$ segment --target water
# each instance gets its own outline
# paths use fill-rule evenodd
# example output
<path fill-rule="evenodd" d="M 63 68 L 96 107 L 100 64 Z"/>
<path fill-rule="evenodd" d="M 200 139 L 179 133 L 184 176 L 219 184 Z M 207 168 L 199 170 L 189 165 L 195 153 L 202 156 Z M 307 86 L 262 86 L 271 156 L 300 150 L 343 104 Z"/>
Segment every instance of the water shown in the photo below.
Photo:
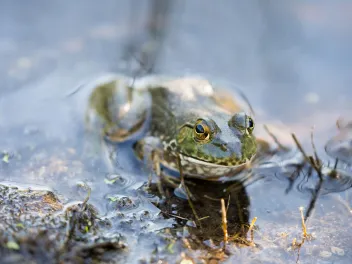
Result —
<path fill-rule="evenodd" d="M 200 218 L 204 217 L 204 231 L 194 227 L 196 222 L 187 202 L 180 200 L 169 189 L 169 198 L 163 203 L 154 192 L 146 192 L 144 185 L 149 176 L 132 157 L 126 146 L 118 152 L 118 162 L 124 166 L 111 173 L 102 160 L 84 157 L 84 115 L 89 89 L 74 92 L 78 86 L 107 72 L 113 72 L 123 67 L 121 60 L 123 48 L 129 38 L 140 35 L 148 2 L 144 1 L 136 9 L 136 30 L 131 32 L 129 18 L 130 5 L 128 1 L 76 1 L 72 3 L 59 1 L 49 2 L 36 0 L 29 3 L 2 2 L 0 10 L 0 85 L 0 149 L 6 157 L 0 168 L 0 181 L 51 190 L 60 195 L 63 204 L 82 202 L 87 196 L 88 185 L 91 189 L 89 203 L 95 207 L 101 217 L 110 221 L 111 228 L 101 228 L 97 235 L 87 236 L 84 243 L 94 243 L 99 236 L 107 240 L 121 236 L 129 251 L 117 254 L 114 250 L 105 258 L 134 263 L 140 260 L 153 263 L 163 259 L 171 263 L 189 257 L 199 260 L 205 256 L 227 262 L 239 261 L 245 263 L 294 263 L 299 257 L 300 263 L 351 263 L 351 223 L 350 130 L 348 126 L 339 132 L 335 125 L 336 120 L 343 116 L 347 123 L 351 111 L 350 96 L 351 40 L 349 12 L 352 6 L 344 1 L 316 3 L 312 1 L 297 3 L 250 1 L 226 1 L 220 6 L 208 1 L 181 1 L 173 5 L 170 23 L 156 68 L 158 73 L 174 76 L 188 74 L 200 75 L 230 86 L 236 84 L 245 92 L 256 112 L 257 127 L 261 136 L 268 138 L 261 128 L 262 123 L 274 124 L 273 132 L 287 145 L 294 145 L 290 133 L 295 133 L 309 154 L 313 153 L 310 143 L 310 133 L 314 126 L 314 139 L 319 156 L 323 158 L 325 166 L 336 163 L 334 157 L 339 157 L 337 180 L 325 175 L 314 208 L 307 221 L 308 231 L 315 239 L 305 242 L 299 252 L 291 247 L 293 238 L 300 242 L 302 233 L 299 207 L 304 207 L 305 215 L 316 195 L 319 184 L 319 176 L 306 165 L 298 175 L 295 156 L 290 158 L 282 153 L 254 171 L 255 176 L 250 184 L 239 183 L 229 191 L 230 197 L 228 216 L 230 238 L 243 230 L 242 224 L 248 224 L 257 216 L 254 238 L 257 247 L 228 247 L 225 255 L 218 244 L 222 239 L 220 204 L 214 185 L 198 183 L 197 195 L 211 197 L 194 203 Z M 71 245 L 74 250 L 64 256 L 71 260 L 80 244 L 76 242 Z M 38 253 L 37 262 L 45 261 L 45 253 Z M 325 143 L 332 138 L 327 149 L 332 158 L 325 154 Z M 63 238 L 51 246 L 56 250 Z M 25 255 L 25 241 L 19 254 Z M 57 232 L 62 236 L 64 229 Z"/>

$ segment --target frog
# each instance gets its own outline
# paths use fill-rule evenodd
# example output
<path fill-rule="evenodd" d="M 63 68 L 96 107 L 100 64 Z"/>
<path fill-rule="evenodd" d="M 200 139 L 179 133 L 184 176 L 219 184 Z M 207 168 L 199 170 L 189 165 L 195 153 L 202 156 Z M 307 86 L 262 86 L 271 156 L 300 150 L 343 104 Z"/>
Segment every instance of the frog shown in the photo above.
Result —
<path fill-rule="evenodd" d="M 89 131 L 93 131 L 100 139 L 115 143 L 132 142 L 133 151 L 138 160 L 151 162 L 154 171 L 158 176 L 163 175 L 169 177 L 180 176 L 189 179 L 200 179 L 208 181 L 218 181 L 225 178 L 229 179 L 248 166 L 254 159 L 258 149 L 254 129 L 255 125 L 253 116 L 244 109 L 237 100 L 223 89 L 219 88 L 208 80 L 200 77 L 152 78 L 141 80 L 132 79 L 122 76 L 113 76 L 109 79 L 104 80 L 94 86 L 94 90 L 90 93 L 86 115 L 86 123 Z"/>

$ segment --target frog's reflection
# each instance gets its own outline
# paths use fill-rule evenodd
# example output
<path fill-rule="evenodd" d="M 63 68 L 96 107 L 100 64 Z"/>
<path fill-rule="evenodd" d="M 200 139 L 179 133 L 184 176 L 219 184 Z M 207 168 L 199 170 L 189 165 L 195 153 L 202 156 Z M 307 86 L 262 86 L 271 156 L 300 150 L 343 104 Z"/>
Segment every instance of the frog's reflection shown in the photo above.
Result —
<path fill-rule="evenodd" d="M 187 187 L 192 198 L 192 207 L 187 199 L 180 198 L 172 188 L 163 186 L 165 193 L 165 199 L 157 205 L 163 213 L 165 217 L 173 217 L 177 220 L 178 224 L 176 229 L 187 224 L 190 235 L 197 240 L 202 242 L 207 240 L 211 240 L 216 243 L 223 241 L 224 235 L 222 227 L 222 220 L 221 199 L 224 199 L 226 208 L 228 234 L 232 236 L 236 235 L 242 238 L 245 233 L 245 227 L 248 226 L 250 200 L 246 192 L 244 185 L 239 181 L 223 183 L 192 179 L 184 182 Z M 152 192 L 158 194 L 158 186 L 155 184 L 151 186 Z"/>

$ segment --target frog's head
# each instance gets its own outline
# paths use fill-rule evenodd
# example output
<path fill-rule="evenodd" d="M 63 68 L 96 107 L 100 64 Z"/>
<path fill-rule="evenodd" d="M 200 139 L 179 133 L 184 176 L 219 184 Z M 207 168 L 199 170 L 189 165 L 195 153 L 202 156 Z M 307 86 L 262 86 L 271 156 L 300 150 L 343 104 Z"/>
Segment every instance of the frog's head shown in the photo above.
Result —
<path fill-rule="evenodd" d="M 179 130 L 177 136 L 177 145 L 178 151 L 182 156 L 195 163 L 200 163 L 206 165 L 235 166 L 243 164 L 249 161 L 255 154 L 257 149 L 255 137 L 253 136 L 254 122 L 252 118 L 244 113 L 241 112 L 229 117 L 219 116 L 213 116 L 210 118 L 198 118 L 192 123 L 185 123 Z"/>

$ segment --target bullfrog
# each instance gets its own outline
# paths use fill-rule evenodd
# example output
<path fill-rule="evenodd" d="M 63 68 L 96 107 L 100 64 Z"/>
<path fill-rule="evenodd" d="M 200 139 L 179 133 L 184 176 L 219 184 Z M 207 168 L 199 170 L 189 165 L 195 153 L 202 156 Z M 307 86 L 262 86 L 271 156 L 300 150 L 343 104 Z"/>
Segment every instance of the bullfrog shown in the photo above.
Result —
<path fill-rule="evenodd" d="M 244 111 L 238 102 L 228 94 L 217 88 L 208 80 L 196 77 L 182 77 L 174 79 L 162 78 L 147 78 L 140 80 L 133 80 L 119 76 L 113 76 L 108 80 L 104 80 L 97 83 L 89 98 L 88 109 L 86 113 L 86 120 L 89 131 L 93 131 L 105 140 L 117 143 L 132 141 L 134 152 L 138 159 L 151 161 L 157 174 L 166 173 L 181 173 L 186 178 L 194 178 L 206 180 L 217 180 L 233 176 L 249 164 L 257 152 L 257 143 L 253 132 L 255 126 L 253 117 Z"/>

